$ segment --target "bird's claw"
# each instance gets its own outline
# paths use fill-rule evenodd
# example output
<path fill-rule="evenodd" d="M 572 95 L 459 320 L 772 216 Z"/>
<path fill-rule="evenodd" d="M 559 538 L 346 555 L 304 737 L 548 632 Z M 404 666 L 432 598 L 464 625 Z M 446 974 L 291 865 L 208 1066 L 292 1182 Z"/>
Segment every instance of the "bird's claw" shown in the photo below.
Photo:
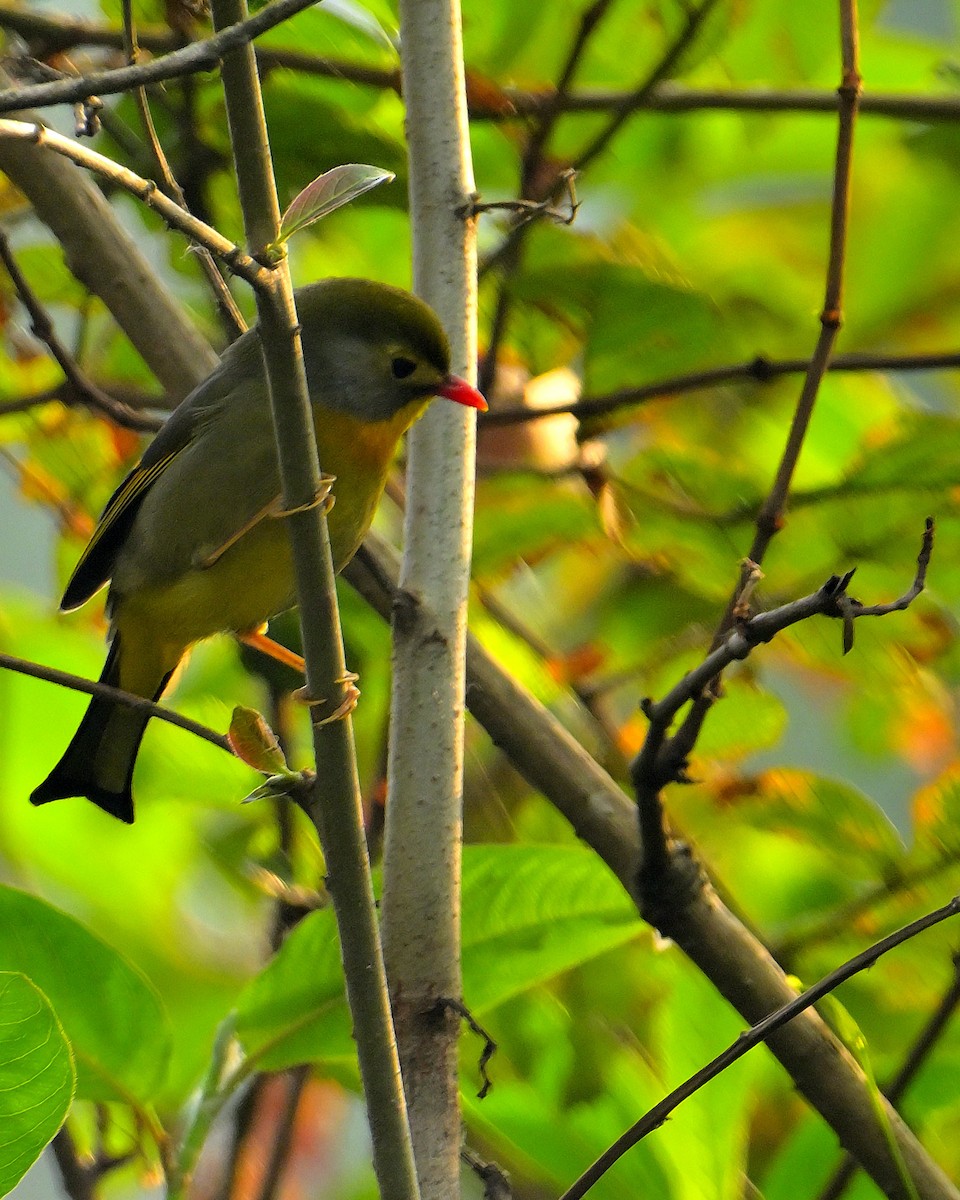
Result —
<path fill-rule="evenodd" d="M 334 682 L 341 686 L 343 691 L 340 703 L 333 713 L 314 722 L 317 725 L 327 725 L 342 719 L 351 713 L 356 707 L 361 693 L 355 685 L 359 680 L 359 675 L 348 670 L 343 676 L 337 678 Z M 297 700 L 312 707 L 326 704 L 331 702 L 324 698 L 311 697 L 306 687 L 297 690 L 294 695 Z"/>
<path fill-rule="evenodd" d="M 284 508 L 279 500 L 270 513 L 272 518 L 281 518 L 307 511 L 317 507 L 322 507 L 325 514 L 329 514 L 335 503 L 335 498 L 332 493 L 332 489 L 337 477 L 332 475 L 321 475 L 318 489 L 314 497 L 309 501 L 303 504 L 288 508 Z"/>

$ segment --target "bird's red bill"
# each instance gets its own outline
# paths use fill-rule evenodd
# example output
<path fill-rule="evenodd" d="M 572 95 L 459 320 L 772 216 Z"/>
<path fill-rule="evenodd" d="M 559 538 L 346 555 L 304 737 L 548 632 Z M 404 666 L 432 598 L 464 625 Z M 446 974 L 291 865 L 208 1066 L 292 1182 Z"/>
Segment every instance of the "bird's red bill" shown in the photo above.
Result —
<path fill-rule="evenodd" d="M 483 395 L 475 388 L 462 378 L 451 374 L 447 378 L 439 391 L 438 395 L 464 406 L 476 409 L 480 411 L 486 411 L 488 407 Z"/>

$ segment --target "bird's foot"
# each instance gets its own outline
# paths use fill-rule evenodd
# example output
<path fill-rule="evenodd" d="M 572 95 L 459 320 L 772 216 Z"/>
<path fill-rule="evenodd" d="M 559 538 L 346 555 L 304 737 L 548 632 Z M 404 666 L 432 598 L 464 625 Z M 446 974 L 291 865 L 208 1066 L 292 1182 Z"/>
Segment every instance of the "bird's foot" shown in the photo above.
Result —
<path fill-rule="evenodd" d="M 337 678 L 334 682 L 341 686 L 343 690 L 340 704 L 331 714 L 315 722 L 318 725 L 326 725 L 342 719 L 351 713 L 356 707 L 361 693 L 355 684 L 359 681 L 359 675 L 348 670 L 343 676 Z M 311 707 L 330 703 L 328 699 L 312 697 L 305 687 L 294 693 L 295 698 Z"/>
<path fill-rule="evenodd" d="M 332 493 L 332 489 L 337 477 L 332 475 L 321 475 L 318 489 L 314 497 L 309 501 L 303 504 L 285 509 L 280 501 L 275 502 L 276 506 L 269 513 L 270 517 L 279 518 L 286 517 L 322 506 L 325 514 L 329 514 L 335 503 L 335 498 Z"/>

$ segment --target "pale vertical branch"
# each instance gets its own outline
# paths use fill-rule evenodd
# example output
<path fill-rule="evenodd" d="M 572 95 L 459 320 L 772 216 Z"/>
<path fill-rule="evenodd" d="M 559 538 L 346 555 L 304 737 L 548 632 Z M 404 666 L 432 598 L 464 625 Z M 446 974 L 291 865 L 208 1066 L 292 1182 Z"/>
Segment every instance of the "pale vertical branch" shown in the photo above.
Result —
<path fill-rule="evenodd" d="M 390 1011 L 365 841 L 351 721 L 348 717 L 324 724 L 322 705 L 312 708 L 315 755 L 320 768 L 310 800 L 304 805 L 320 836 L 340 938 L 345 977 L 373 1143 L 373 1163 L 383 1200 L 417 1200 L 417 1182 Z M 260 338 L 269 384 L 284 500 L 289 522 L 309 694 L 335 697 L 346 672 L 329 539 L 323 508 L 315 502 L 322 493 L 316 441 L 289 270 L 284 259 L 271 281 L 257 289 Z M 224 91 L 246 235 L 254 254 L 261 254 L 277 239 L 280 215 L 253 48 L 247 45 L 225 56 L 222 66 Z M 213 17 L 218 29 L 240 23 L 247 16 L 245 0 L 213 0 Z"/>
<path fill-rule="evenodd" d="M 406 601 L 396 611 L 383 914 L 384 948 L 422 1195 L 449 1200 L 458 1194 L 460 1127 L 457 1069 L 458 1017 L 444 1002 L 461 998 L 459 900 L 466 609 L 473 500 L 474 416 L 455 406 L 434 406 L 411 433 L 405 530 L 406 548 L 401 584 Z M 451 339 L 454 370 L 475 371 L 475 248 L 473 223 L 459 215 L 474 190 L 463 73 L 459 0 L 400 0 L 403 88 L 406 105 L 416 290 L 440 313 Z"/>

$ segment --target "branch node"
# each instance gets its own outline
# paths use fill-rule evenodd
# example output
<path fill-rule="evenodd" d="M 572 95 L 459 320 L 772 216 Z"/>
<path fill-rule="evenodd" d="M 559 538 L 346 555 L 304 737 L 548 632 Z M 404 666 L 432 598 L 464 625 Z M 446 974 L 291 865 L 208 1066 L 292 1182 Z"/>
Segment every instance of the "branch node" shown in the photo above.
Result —
<path fill-rule="evenodd" d="M 465 221 L 475 218 L 481 210 L 480 202 L 481 198 L 479 191 L 473 191 L 464 202 L 454 210 L 457 217 Z"/>
<path fill-rule="evenodd" d="M 821 325 L 826 329 L 833 331 L 838 331 L 842 325 L 842 313 L 840 309 L 835 307 L 825 307 L 820 316 Z"/>
<path fill-rule="evenodd" d="M 682 911 L 695 901 L 707 884 L 703 870 L 687 844 L 679 841 L 671 841 L 669 851 L 660 870 L 655 872 L 645 869 L 637 881 L 637 896 L 641 915 L 651 926 L 666 936 L 670 936 L 670 929 L 675 927 Z"/>

